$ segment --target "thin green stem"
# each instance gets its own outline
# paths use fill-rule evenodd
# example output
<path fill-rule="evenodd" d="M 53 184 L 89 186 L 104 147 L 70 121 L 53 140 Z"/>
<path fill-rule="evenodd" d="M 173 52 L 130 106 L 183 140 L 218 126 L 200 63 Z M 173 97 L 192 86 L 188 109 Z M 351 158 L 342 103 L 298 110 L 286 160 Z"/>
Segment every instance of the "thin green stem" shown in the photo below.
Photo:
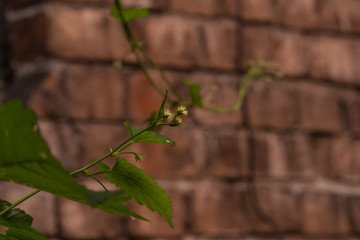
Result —
<path fill-rule="evenodd" d="M 171 92 L 175 95 L 179 102 L 180 100 L 181 102 L 182 98 L 178 92 L 175 88 L 173 84 L 170 82 L 162 68 L 152 59 L 148 53 L 143 47 L 139 46 L 138 47 L 138 48 L 142 53 L 144 56 L 149 62 L 160 74 L 162 78 L 169 88 Z"/>
<path fill-rule="evenodd" d="M 143 133 L 150 130 L 156 126 L 155 122 L 148 127 L 140 131 L 129 138 L 112 151 L 93 162 L 89 164 L 84 167 L 69 173 L 71 176 L 85 171 L 86 170 L 102 161 L 107 158 L 113 156 L 116 152 L 120 152 L 125 149 L 132 144 L 131 140 Z M 1 212 L 0 211 L 0 216 L 4 215 L 4 214 L 28 199 L 40 192 L 42 190 L 37 190 L 33 192 L 32 192 L 8 207 Z M 95 179 L 103 186 L 106 191 L 106 188 L 101 182 L 96 179 Z"/>
<path fill-rule="evenodd" d="M 122 26 L 126 37 L 128 41 L 131 46 L 132 51 L 135 56 L 137 61 L 141 68 L 143 72 L 149 81 L 152 86 L 163 96 L 164 96 L 164 91 L 158 86 L 150 75 L 141 57 L 138 52 L 139 50 L 142 54 L 156 70 L 158 70 L 162 78 L 167 85 L 174 94 L 178 100 L 182 99 L 171 82 L 170 82 L 162 69 L 153 60 L 145 50 L 137 41 L 133 35 L 127 22 L 123 13 L 124 10 L 122 5 L 121 0 L 114 0 L 116 8 L 118 10 L 121 21 Z"/>
<path fill-rule="evenodd" d="M 40 190 L 37 190 L 27 195 L 11 205 L 5 209 L 1 212 L 0 211 L 0 216 L 1 216 L 8 212 L 9 211 L 13 210 L 12 209 L 28 199 L 40 192 Z"/>
<path fill-rule="evenodd" d="M 92 174 L 87 174 L 89 175 L 85 175 L 91 177 L 93 179 L 98 183 L 104 188 L 106 192 L 109 192 L 107 188 L 103 185 L 103 183 L 99 180 Z"/>
<path fill-rule="evenodd" d="M 135 56 L 137 61 L 141 68 L 141 69 L 150 83 L 155 89 L 158 92 L 163 96 L 164 96 L 164 92 L 156 83 L 151 76 L 146 67 L 144 63 L 141 58 L 141 56 L 137 53 L 136 49 L 132 51 Z"/>
<path fill-rule="evenodd" d="M 113 156 L 116 152 L 120 152 L 132 144 L 130 141 L 134 139 L 134 138 L 147 131 L 148 131 L 156 126 L 156 124 L 151 124 L 150 126 L 140 131 L 129 138 L 113 150 L 109 153 L 105 155 L 97 160 L 81 168 L 70 173 L 70 175 L 74 175 L 82 172 L 97 164 L 107 158 Z"/>

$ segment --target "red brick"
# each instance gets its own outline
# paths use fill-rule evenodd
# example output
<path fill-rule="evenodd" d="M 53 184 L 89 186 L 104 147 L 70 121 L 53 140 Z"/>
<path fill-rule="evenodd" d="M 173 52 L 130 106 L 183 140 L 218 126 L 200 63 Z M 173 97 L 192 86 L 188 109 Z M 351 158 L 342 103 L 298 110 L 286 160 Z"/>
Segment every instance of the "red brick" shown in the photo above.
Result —
<path fill-rule="evenodd" d="M 144 170 L 144 172 L 155 178 L 194 178 L 200 176 L 204 166 L 204 140 L 200 132 L 193 129 L 192 130 L 181 127 L 174 128 L 166 128 L 161 131 L 161 134 L 168 136 L 174 141 L 176 142 L 176 146 L 172 147 L 168 145 L 148 144 L 140 144 L 136 149 L 145 156 L 145 160 L 137 165 Z"/>
<path fill-rule="evenodd" d="M 120 72 L 113 68 L 109 67 L 94 66 L 90 67 L 82 65 L 52 65 L 49 70 L 53 72 L 53 74 L 46 76 L 43 81 L 36 89 L 28 100 L 28 105 L 32 108 L 42 117 L 56 116 L 61 117 L 65 117 L 79 119 L 108 119 L 117 120 L 123 118 L 124 100 L 125 89 Z"/>
<path fill-rule="evenodd" d="M 351 131 L 357 134 L 360 134 L 360 107 L 359 109 L 360 103 L 360 97 L 355 97 L 357 98 L 352 98 L 345 101 L 345 105 L 349 121 L 349 126 Z"/>
<path fill-rule="evenodd" d="M 120 122 L 118 125 L 98 124 L 92 123 L 94 124 L 83 124 L 79 125 L 79 133 L 81 137 L 82 143 L 82 148 L 81 158 L 75 160 L 80 162 L 81 166 L 84 166 L 98 159 L 104 155 L 110 152 L 110 147 L 114 149 L 129 137 L 126 129 Z"/>
<path fill-rule="evenodd" d="M 360 5 L 359 1 L 355 0 L 330 0 L 328 1 L 323 1 L 323 3 L 320 14 L 322 21 L 322 27 L 326 29 L 334 30 L 338 30 L 344 32 L 349 32 L 360 33 Z"/>
<path fill-rule="evenodd" d="M 360 85 L 360 70 L 357 66 L 357 64 L 360 60 L 360 43 L 356 40 L 325 37 L 314 37 L 309 39 L 309 47 L 308 51 L 310 56 L 311 63 L 310 72 L 311 76 L 316 78 L 327 79 L 342 83 Z"/>
<path fill-rule="evenodd" d="M 234 0 L 172 0 L 165 4 L 161 4 L 158 0 L 158 7 L 162 6 L 162 8 L 172 12 L 181 12 L 194 14 L 207 16 L 211 16 L 228 15 L 232 16 L 236 15 L 237 9 L 237 2 Z"/>
<path fill-rule="evenodd" d="M 87 67 L 78 66 L 74 67 L 68 67 L 65 82 L 65 90 L 69 98 L 68 106 L 71 106 L 71 115 L 77 118 L 106 119 L 118 119 L 123 117 L 123 111 L 125 99 L 124 96 L 125 90 L 123 86 L 123 80 L 119 72 L 112 68 L 102 67 Z"/>
<path fill-rule="evenodd" d="M 347 213 L 347 204 L 346 199 L 340 196 L 326 193 L 309 192 L 304 194 L 302 201 L 301 211 L 302 217 L 302 231 L 306 234 L 313 236 L 320 236 L 345 235 L 349 234 L 350 227 L 349 224 L 349 219 Z"/>
<path fill-rule="evenodd" d="M 277 17 L 276 10 L 276 6 L 274 5 L 272 0 L 241 0 L 241 17 L 245 20 L 249 21 L 268 22 L 275 22 Z"/>
<path fill-rule="evenodd" d="M 9 24 L 11 28 L 10 32 L 12 39 L 13 55 L 12 57 L 14 61 L 27 61 L 32 60 L 47 54 L 46 43 L 47 39 L 46 38 L 48 27 L 46 21 L 47 18 L 45 13 L 41 12 L 38 12 L 31 16 L 23 18 L 15 22 L 10 22 Z"/>
<path fill-rule="evenodd" d="M 275 185 L 265 184 L 258 184 L 255 186 L 256 196 L 258 200 L 259 206 L 254 205 L 256 203 L 251 192 L 249 194 L 249 199 L 252 204 L 250 208 L 253 214 L 253 227 L 254 231 L 262 233 L 274 233 L 274 229 L 269 226 L 267 221 L 263 217 L 264 213 L 273 219 L 274 222 L 280 227 L 282 231 L 291 232 L 298 231 L 299 225 L 300 217 L 298 213 L 298 209 L 297 194 L 288 188 Z"/>
<path fill-rule="evenodd" d="M 243 29 L 242 50 L 242 66 L 244 69 L 248 62 L 252 60 L 262 60 L 281 65 L 281 70 L 284 74 L 292 76 L 301 76 L 307 73 L 309 69 L 307 62 L 309 61 L 308 56 L 307 43 L 305 38 L 299 34 L 296 33 L 283 31 L 272 27 L 244 27 Z"/>
<path fill-rule="evenodd" d="M 279 12 L 281 12 L 280 21 L 283 24 L 290 27 L 300 29 L 314 30 L 318 28 L 320 24 L 319 23 L 319 11 L 320 5 L 322 1 L 314 0 L 296 0 L 289 4 L 289 2 L 285 0 L 278 0 L 279 8 Z"/>
<path fill-rule="evenodd" d="M 199 21 L 189 18 L 183 18 L 176 16 L 155 16 L 147 19 L 146 34 L 146 42 L 147 48 L 151 56 L 160 64 L 167 66 L 172 66 L 178 68 L 191 68 L 196 67 L 221 69 L 222 70 L 231 70 L 235 69 L 236 54 L 236 50 L 237 24 L 233 21 L 227 20 L 205 21 Z"/>
<path fill-rule="evenodd" d="M 163 217 L 154 212 L 152 212 L 146 208 L 137 204 L 133 204 L 131 208 L 133 211 L 150 220 L 150 222 L 143 221 L 139 220 L 128 220 L 128 229 L 131 236 L 139 237 L 143 238 L 150 237 L 180 237 L 185 234 L 186 207 L 185 205 L 184 198 L 179 191 L 172 186 L 172 190 L 165 188 L 165 190 L 168 194 L 173 204 L 173 216 L 174 228 L 171 228 Z"/>
<path fill-rule="evenodd" d="M 359 156 L 360 152 L 360 141 L 356 140 L 352 140 L 348 138 L 324 138 L 316 140 L 316 153 L 315 158 L 318 171 L 320 175 L 326 177 L 336 179 L 341 179 L 356 183 L 360 181 L 360 177 L 357 175 L 360 170 L 360 161 Z"/>
<path fill-rule="evenodd" d="M 278 135 L 271 133 L 255 133 L 254 138 L 253 154 L 254 158 L 253 161 L 256 175 L 275 178 L 302 178 L 307 179 L 313 177 L 313 154 L 309 139 L 303 135 L 285 136 Z"/>
<path fill-rule="evenodd" d="M 360 211 L 360 197 L 358 196 L 352 196 L 354 197 L 350 197 L 349 202 L 350 200 L 350 205 L 349 203 L 350 209 L 350 217 L 352 225 L 353 231 L 357 233 L 360 233 L 360 215 L 358 214 Z"/>
<path fill-rule="evenodd" d="M 341 178 L 352 182 L 359 183 L 360 181 L 360 177 L 358 173 L 360 172 L 360 141 L 358 140 L 357 140 L 347 144 L 346 141 L 343 146 L 344 150 L 340 154 L 337 159 L 333 159 L 336 161 L 335 164 L 336 170 L 338 171 L 339 175 Z"/>
<path fill-rule="evenodd" d="M 163 100 L 162 96 L 161 96 L 149 82 L 143 73 L 136 74 L 136 73 L 129 76 L 127 81 L 129 82 L 129 101 L 128 112 L 130 116 L 126 116 L 135 121 L 143 122 L 150 118 L 154 112 L 158 111 L 160 107 Z M 155 82 L 159 82 L 157 77 Z"/>
<path fill-rule="evenodd" d="M 249 158 L 249 149 L 248 136 L 245 131 L 225 131 L 217 132 L 213 131 L 206 134 L 206 143 L 208 155 L 207 155 L 210 162 L 210 169 L 211 173 L 217 177 L 226 178 L 234 178 L 234 179 L 248 176 L 249 174 L 248 164 Z"/>
<path fill-rule="evenodd" d="M 17 8 L 29 7 L 27 6 L 35 5 L 35 4 L 43 2 L 45 0 L 15 0 L 7 2 L 8 6 L 12 9 Z"/>
<path fill-rule="evenodd" d="M 300 115 L 300 126 L 305 130 L 311 132 L 328 132 L 332 133 L 339 132 L 343 129 L 343 124 L 342 113 L 340 107 L 340 100 L 337 92 L 332 89 L 327 88 L 309 84 L 299 85 L 299 93 Z"/>
<path fill-rule="evenodd" d="M 49 193 L 41 192 L 22 203 L 19 208 L 25 211 L 25 212 L 33 217 L 33 222 L 32 226 L 39 231 L 48 236 L 54 236 L 58 232 L 56 214 L 55 197 Z M 34 189 L 19 185 L 7 182 L 0 182 L 0 199 L 8 201 L 11 203 L 14 203 L 34 191 Z"/>
<path fill-rule="evenodd" d="M 48 33 L 47 46 L 51 54 L 63 58 L 89 60 L 114 60 L 121 59 L 129 53 L 129 47 L 123 35 L 120 24 L 109 16 L 109 9 L 81 8 L 73 8 L 69 6 L 55 4 L 51 4 L 47 9 L 46 13 L 48 18 Z"/>
<path fill-rule="evenodd" d="M 114 238 L 119 236 L 122 232 L 123 222 L 121 221 L 121 217 L 107 213 L 97 209 L 94 209 L 89 206 L 65 199 L 61 199 L 60 204 L 60 215 L 61 233 L 62 237 L 66 238 L 81 239 L 95 239 Z"/>
<path fill-rule="evenodd" d="M 207 236 L 217 236 L 226 237 L 244 235 L 250 230 L 248 211 L 245 200 L 245 194 L 244 189 L 240 186 L 227 185 L 214 182 L 202 182 L 195 186 L 196 191 L 194 192 L 193 199 L 193 205 L 192 226 L 195 233 Z"/>
<path fill-rule="evenodd" d="M 213 75 L 202 73 L 197 73 L 189 75 L 187 79 L 191 82 L 198 83 L 201 87 L 201 95 L 203 100 L 207 105 L 224 108 L 229 108 L 233 106 L 236 102 L 238 97 L 238 87 L 241 80 L 239 77 L 232 75 Z M 189 111 L 193 114 L 195 121 L 203 125 L 210 126 L 239 126 L 243 121 L 242 115 L 240 109 L 233 113 L 218 113 L 210 110 L 206 110 L 201 108 L 193 108 Z"/>
<path fill-rule="evenodd" d="M 298 108 L 295 96 L 295 91 L 294 86 L 284 84 L 280 82 L 276 83 L 266 83 L 261 81 L 254 83 L 251 90 L 248 94 L 246 101 L 246 111 L 249 124 L 252 128 L 274 128 L 284 130 L 293 128 L 298 118 Z"/>
<path fill-rule="evenodd" d="M 76 127 L 65 123 L 56 123 L 49 121 L 39 121 L 40 130 L 42 135 L 48 144 L 53 155 L 62 163 L 66 170 L 70 171 L 75 170 L 82 167 L 80 162 L 78 160 L 81 156 L 81 140 L 76 130 Z"/>

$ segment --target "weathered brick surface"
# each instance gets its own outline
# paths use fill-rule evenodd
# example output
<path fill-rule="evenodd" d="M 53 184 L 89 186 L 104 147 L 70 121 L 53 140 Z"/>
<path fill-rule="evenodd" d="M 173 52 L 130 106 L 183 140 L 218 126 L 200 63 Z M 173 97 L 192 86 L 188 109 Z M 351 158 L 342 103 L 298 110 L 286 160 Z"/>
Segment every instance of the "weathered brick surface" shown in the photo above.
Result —
<path fill-rule="evenodd" d="M 347 181 L 354 182 L 359 182 L 360 180 L 358 173 L 360 170 L 360 166 L 359 151 L 360 143 L 358 140 L 354 140 L 347 138 L 321 138 L 316 140 L 316 145 L 315 161 L 317 168 L 317 172 L 322 176 L 335 179 L 340 178 Z"/>
<path fill-rule="evenodd" d="M 211 173 L 217 177 L 224 178 L 233 178 L 233 179 L 245 177 L 249 175 L 249 147 L 248 134 L 244 131 L 223 131 L 219 132 L 211 132 L 207 133 L 205 137 L 206 141 L 206 146 L 208 147 L 207 156 L 210 162 L 210 169 Z"/>
<path fill-rule="evenodd" d="M 288 1 L 284 0 L 271 1 L 271 0 L 262 1 L 258 0 L 241 0 L 240 15 L 245 21 L 268 22 L 283 25 L 294 29 L 315 31 L 320 30 L 328 30 L 349 33 L 359 33 L 359 20 L 360 5 L 358 1 L 354 0 L 298 0 L 292 1 L 292 4 L 288 4 Z"/>
<path fill-rule="evenodd" d="M 310 178 L 314 175 L 313 164 L 313 152 L 310 144 L 310 140 L 304 135 L 285 136 L 268 133 L 259 132 L 254 134 L 253 139 L 253 158 L 251 163 L 257 176 L 265 176 L 275 178 L 303 178 L 305 179 Z"/>
<path fill-rule="evenodd" d="M 346 235 L 345 236 L 349 233 L 350 229 L 349 219 L 346 198 L 336 195 L 325 193 L 308 192 L 303 196 L 301 209 L 302 219 L 302 231 L 308 235 L 317 236 Z"/>
<path fill-rule="evenodd" d="M 29 87 L 33 89 L 27 100 L 27 105 L 34 109 L 42 117 L 56 117 L 78 119 L 98 119 L 117 120 L 123 118 L 124 102 L 125 101 L 124 94 L 125 91 L 123 78 L 119 71 L 114 68 L 109 67 L 78 65 L 66 65 L 53 63 L 41 79 L 35 74 L 32 79 L 37 79 L 40 83 L 33 82 L 32 86 Z M 32 80 L 25 78 L 19 80 L 23 82 Z M 20 83 L 20 89 L 22 84 Z"/>
<path fill-rule="evenodd" d="M 81 8 L 81 9 L 64 6 L 52 5 L 48 10 L 49 31 L 48 34 L 49 39 L 48 42 L 49 51 L 53 53 L 55 56 L 73 59 L 84 59 L 103 60 L 120 59 L 130 50 L 122 34 L 122 31 L 120 26 L 115 20 L 111 19 L 108 13 L 108 9 Z M 67 27 L 71 24 L 71 28 Z"/>
<path fill-rule="evenodd" d="M 309 68 L 308 64 L 309 60 L 306 40 L 302 35 L 273 28 L 267 27 L 243 27 L 243 34 L 241 43 L 242 59 L 242 66 L 245 67 L 248 62 L 252 60 L 262 59 L 263 60 L 279 64 L 283 73 L 292 76 L 300 76 L 306 74 Z"/>
<path fill-rule="evenodd" d="M 312 0 L 296 0 L 291 3 L 293 4 L 288 4 L 287 0 L 278 0 L 278 7 L 279 7 L 278 11 L 282 13 L 279 17 L 278 21 L 285 25 L 296 29 L 300 29 L 313 30 L 319 28 L 320 24 L 319 9 L 321 7 L 322 1 Z"/>
<path fill-rule="evenodd" d="M 343 117 L 340 106 L 340 101 L 339 96 L 335 90 L 327 88 L 309 84 L 299 85 L 300 122 L 300 126 L 305 130 L 311 132 L 340 132 L 343 128 Z"/>
<path fill-rule="evenodd" d="M 301 76 L 309 74 L 314 78 L 329 79 L 337 82 L 344 83 L 359 84 L 359 69 L 355 66 L 360 55 L 359 50 L 360 46 L 358 41 L 354 40 L 325 37 L 306 37 L 297 33 L 289 32 L 282 30 L 266 27 L 245 27 L 243 34 L 242 48 L 244 52 L 242 60 L 243 67 L 249 60 L 261 59 L 280 64 L 284 74 L 291 76 Z"/>
<path fill-rule="evenodd" d="M 296 97 L 296 93 L 295 86 L 293 86 L 281 83 L 276 83 L 256 82 L 253 86 L 247 97 L 246 104 L 246 110 L 248 122 L 249 125 L 254 128 L 274 128 L 283 130 L 290 129 L 294 127 L 299 117 L 298 114 L 298 103 Z"/>
<path fill-rule="evenodd" d="M 360 231 L 360 215 L 358 214 L 360 210 L 360 197 L 358 196 L 356 197 L 354 196 L 349 199 L 350 203 L 349 205 L 350 209 L 350 220 L 351 218 L 352 227 L 354 232 L 359 233 Z"/>
<path fill-rule="evenodd" d="M 360 132 L 360 108 L 359 110 L 360 102 L 360 98 L 358 97 L 350 99 L 349 99 L 345 102 L 345 106 L 347 113 L 349 121 L 349 126 L 351 131 L 356 133 L 359 134 Z"/>
<path fill-rule="evenodd" d="M 346 0 L 342 1 L 338 0 L 331 0 L 329 1 L 323 1 L 322 4 L 321 15 L 322 19 L 322 25 L 325 29 L 334 30 L 339 30 L 345 32 L 350 32 L 359 33 L 360 31 L 359 22 L 360 24 L 360 5 L 359 1 L 353 0 Z"/>
<path fill-rule="evenodd" d="M 250 226 L 248 219 L 249 215 L 248 210 L 246 206 L 245 193 L 244 189 L 240 186 L 228 185 L 212 182 L 202 182 L 195 186 L 196 190 L 193 195 L 192 224 L 193 232 L 210 236 L 240 236 L 249 232 Z"/>
<path fill-rule="evenodd" d="M 250 21 L 270 21 L 272 22 L 276 20 L 276 8 L 274 5 L 272 0 L 240 0 L 241 17 L 245 20 Z"/>
<path fill-rule="evenodd" d="M 32 16 L 24 18 L 12 23 L 11 24 L 11 36 L 13 40 L 13 51 L 14 53 L 12 57 L 14 60 L 21 61 L 32 60 L 38 57 L 45 55 L 47 51 L 46 44 L 43 43 L 47 41 L 46 40 L 47 31 L 48 27 L 46 21 L 46 15 L 44 12 L 40 12 Z"/>
<path fill-rule="evenodd" d="M 274 185 L 264 184 L 259 184 L 255 186 L 256 195 L 259 202 L 259 205 L 254 204 L 255 200 L 251 197 L 255 196 L 250 192 L 249 195 L 249 199 L 252 203 L 250 203 L 250 210 L 253 215 L 250 219 L 252 220 L 253 230 L 257 232 L 265 233 L 274 232 L 274 229 L 269 226 L 269 222 L 262 216 L 265 214 L 271 217 L 279 226 L 283 231 L 288 231 L 293 232 L 299 230 L 299 226 L 300 218 L 298 206 L 298 194 L 294 191 L 289 188 Z"/>
<path fill-rule="evenodd" d="M 38 196 L 21 206 L 35 217 L 35 227 L 56 239 L 105 239 L 152 238 L 199 240 L 210 239 L 268 240 L 276 239 L 276 233 L 256 213 L 256 202 L 286 232 L 286 240 L 359 240 L 359 195 L 356 189 L 360 181 L 360 148 L 359 75 L 360 49 L 359 38 L 360 2 L 356 0 L 170 0 L 125 0 L 125 7 L 152 7 L 152 16 L 132 22 L 131 28 L 152 57 L 164 68 L 170 80 L 186 99 L 191 99 L 187 87 L 180 82 L 182 77 L 201 85 L 204 101 L 220 107 L 230 107 L 236 101 L 238 89 L 247 62 L 254 59 L 265 60 L 280 64 L 285 77 L 274 83 L 256 82 L 247 97 L 242 111 L 229 114 L 219 114 L 199 109 L 190 109 L 183 128 L 163 128 L 162 134 L 167 135 L 177 143 L 176 147 L 162 145 L 142 144 L 128 149 L 145 154 L 145 162 L 135 163 L 148 174 L 160 180 L 174 202 L 174 229 L 170 229 L 161 217 L 132 203 L 132 209 L 151 219 L 151 223 L 117 217 L 65 200 L 57 200 L 51 195 Z M 13 48 L 12 63 L 16 79 L 6 99 L 20 98 L 37 112 L 41 119 L 40 127 L 54 154 L 64 165 L 67 170 L 75 170 L 95 160 L 128 138 L 128 134 L 121 122 L 128 119 L 134 127 L 141 128 L 151 113 L 159 108 L 162 98 L 151 86 L 135 64 L 135 58 L 129 54 L 129 47 L 124 38 L 120 25 L 107 14 L 113 0 L 16 0 L 11 2 L 8 17 Z M 0 198 L 14 201 L 26 194 L 24 190 L 0 183 Z M 168 88 L 152 68 L 150 73 L 161 88 Z M 86 181 L 85 185 L 94 190 L 101 190 L 94 181 Z M 120 59 L 124 64 L 120 69 L 112 68 L 113 61 Z M 253 198 L 251 184 L 253 179 L 258 200 Z M 132 155 L 122 155 L 131 161 L 135 162 Z M 46 220 L 43 213 L 40 208 L 46 209 Z M 77 176 L 78 181 L 86 177 Z"/>
<path fill-rule="evenodd" d="M 207 16 L 211 16 L 228 15 L 233 16 L 237 14 L 239 6 L 238 5 L 239 3 L 235 0 L 179 0 L 167 1 L 155 0 L 155 8 L 170 11 L 183 13 L 188 13 Z"/>
<path fill-rule="evenodd" d="M 148 19 L 146 29 L 146 45 L 150 54 L 157 62 L 166 66 L 174 66 L 178 68 L 191 68 L 195 67 L 208 68 L 212 68 L 224 70 L 234 70 L 236 61 L 236 49 L 237 27 L 234 21 L 227 20 L 205 21 L 199 21 L 191 18 L 185 19 L 174 16 L 155 16 Z"/>
<path fill-rule="evenodd" d="M 334 38 L 322 37 L 316 37 L 314 38 L 309 38 L 308 48 L 310 55 L 309 59 L 311 63 L 310 72 L 311 76 L 317 78 L 330 79 L 342 83 L 347 83 L 359 85 L 360 81 L 360 70 L 356 64 L 360 58 L 360 43 L 358 40 Z"/>

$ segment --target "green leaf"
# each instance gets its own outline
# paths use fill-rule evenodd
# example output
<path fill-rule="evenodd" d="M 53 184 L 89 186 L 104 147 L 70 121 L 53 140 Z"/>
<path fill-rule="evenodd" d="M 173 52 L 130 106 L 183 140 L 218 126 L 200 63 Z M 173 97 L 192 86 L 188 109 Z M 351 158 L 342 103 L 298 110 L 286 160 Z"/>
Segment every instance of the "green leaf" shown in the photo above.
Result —
<path fill-rule="evenodd" d="M 175 142 L 170 139 L 169 137 L 162 135 L 159 134 L 152 131 L 146 131 L 142 133 L 134 138 L 133 141 L 136 143 L 149 143 L 162 144 L 166 144 L 171 146 L 175 146 Z M 131 126 L 128 122 L 124 122 L 124 124 L 126 127 L 131 137 L 142 131 L 132 127 Z"/>
<path fill-rule="evenodd" d="M 183 79 L 182 82 L 189 87 L 189 90 L 192 101 L 192 103 L 191 105 L 195 107 L 203 107 L 204 105 L 200 92 L 201 88 L 199 84 L 189 82 L 187 79 Z"/>
<path fill-rule="evenodd" d="M 147 207 L 151 210 L 156 212 L 160 215 L 164 217 L 170 226 L 173 227 L 172 216 L 172 203 L 170 199 L 163 189 L 151 178 L 133 164 L 129 163 L 124 159 L 118 158 L 115 166 L 111 169 L 106 165 L 102 163 L 98 164 L 100 171 L 105 171 L 104 177 L 128 194 L 128 196 L 132 197 L 138 203 Z"/>
<path fill-rule="evenodd" d="M 30 215 L 26 214 L 24 211 L 17 208 L 18 209 L 13 209 L 5 213 L 4 215 L 0 216 L 0 226 L 4 226 L 4 227 L 8 228 L 6 235 L 0 235 L 0 239 L 13 240 L 13 239 L 24 240 L 48 240 L 45 236 L 31 227 L 33 219 Z M 8 201 L 0 200 L 0 212 L 4 210 L 11 205 Z"/>
<path fill-rule="evenodd" d="M 19 240 L 8 235 L 0 234 L 0 240 Z"/>
<path fill-rule="evenodd" d="M 51 153 L 46 143 L 42 138 L 37 128 L 35 111 L 24 109 L 20 101 L 11 101 L 4 105 L 0 103 L 0 179 L 6 180 L 25 185 L 85 204 L 102 209 L 111 213 L 121 214 L 127 216 L 132 216 L 136 218 L 143 218 L 132 212 L 126 207 L 122 205 L 129 200 L 119 195 L 112 195 L 107 198 L 101 198 L 102 194 L 88 190 L 83 186 L 77 183 L 66 171 L 61 164 Z M 116 207 L 111 205 L 116 203 Z"/>
<path fill-rule="evenodd" d="M 149 8 L 135 8 L 131 9 L 124 9 L 123 11 L 123 15 L 126 23 L 127 23 L 138 18 L 145 17 L 149 15 Z M 110 14 L 120 22 L 122 22 L 122 20 L 118 9 L 115 5 L 111 10 Z"/>

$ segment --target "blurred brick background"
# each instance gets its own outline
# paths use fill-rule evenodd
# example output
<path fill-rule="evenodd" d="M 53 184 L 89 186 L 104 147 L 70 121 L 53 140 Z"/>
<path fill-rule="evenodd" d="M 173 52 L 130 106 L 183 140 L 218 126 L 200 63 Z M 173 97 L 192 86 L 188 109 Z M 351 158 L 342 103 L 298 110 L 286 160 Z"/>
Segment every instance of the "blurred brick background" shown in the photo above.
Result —
<path fill-rule="evenodd" d="M 247 97 L 243 108 L 237 113 L 221 115 L 197 109 L 191 111 L 182 127 L 163 131 L 177 142 L 177 147 L 141 145 L 137 149 L 147 157 L 140 166 L 166 189 L 174 203 L 174 230 L 170 229 L 160 217 L 137 206 L 132 208 L 150 219 L 150 223 L 110 215 L 42 192 L 21 206 L 35 217 L 35 227 L 54 239 L 178 239 L 193 240 L 216 239 L 242 239 L 246 240 L 275 239 L 278 233 L 267 224 L 269 220 L 264 213 L 274 219 L 290 240 L 313 239 L 360 239 L 360 0 L 126 0 L 126 7 L 145 6 L 152 8 L 151 16 L 132 23 L 133 30 L 157 62 L 165 69 L 171 80 L 177 85 L 183 76 L 204 86 L 204 95 L 208 94 L 212 85 L 218 85 L 214 100 L 219 106 L 230 106 L 236 98 L 237 88 L 248 60 L 259 59 L 281 64 L 285 77 L 274 83 L 257 82 Z M 68 170 L 74 170 L 95 159 L 127 137 L 121 122 L 127 120 L 139 126 L 159 105 L 161 98 L 149 85 L 129 53 L 129 49 L 118 23 L 109 17 L 110 0 L 12 0 L 5 11 L 11 49 L 2 42 L 2 56 L 9 56 L 14 78 L 1 76 L 0 87 L 0 98 L 20 98 L 39 115 L 41 128 L 54 153 L 63 163 Z M 17 200 L 31 190 L 8 183 L 0 183 L 0 197 L 10 201 Z M 113 67 L 113 62 L 120 59 L 124 62 L 122 69 Z M 2 72 L 9 69 L 9 64 L 2 62 Z"/>

